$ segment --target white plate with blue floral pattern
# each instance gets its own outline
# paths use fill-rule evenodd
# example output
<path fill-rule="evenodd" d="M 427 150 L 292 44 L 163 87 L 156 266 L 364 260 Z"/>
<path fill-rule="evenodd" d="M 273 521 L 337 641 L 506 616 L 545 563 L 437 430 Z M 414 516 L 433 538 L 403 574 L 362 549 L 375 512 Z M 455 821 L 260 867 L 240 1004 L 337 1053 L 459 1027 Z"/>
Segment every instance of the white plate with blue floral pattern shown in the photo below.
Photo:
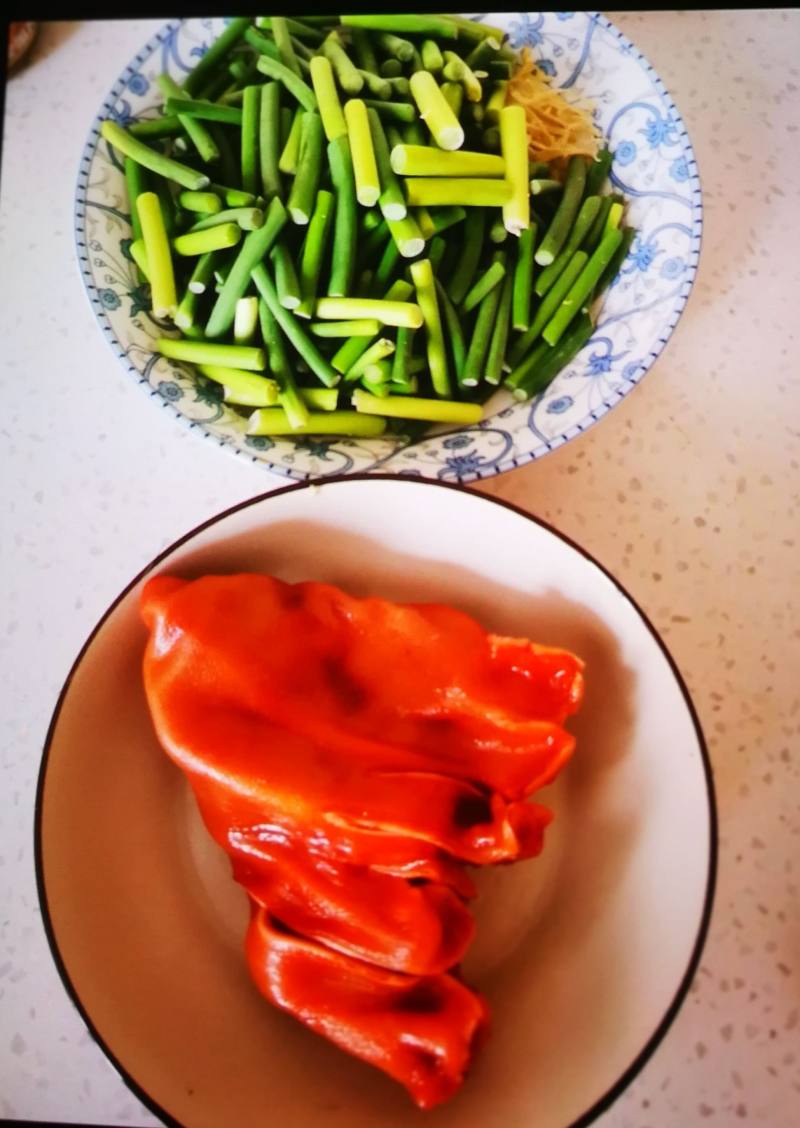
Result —
<path fill-rule="evenodd" d="M 224 19 L 189 19 L 170 22 L 140 50 L 112 87 L 94 122 L 80 162 L 75 205 L 76 244 L 81 273 L 99 325 L 126 368 L 148 394 L 170 407 L 181 420 L 231 451 L 294 479 L 377 470 L 461 482 L 489 477 L 542 456 L 590 428 L 640 382 L 668 341 L 690 294 L 701 248 L 702 197 L 694 154 L 684 124 L 661 80 L 633 44 L 599 13 L 491 13 L 491 23 L 504 28 L 512 48 L 530 47 L 538 64 L 569 97 L 571 91 L 594 102 L 596 120 L 614 154 L 612 182 L 629 199 L 628 220 L 639 231 L 615 284 L 607 291 L 592 338 L 543 394 L 528 403 L 514 403 L 506 392 L 498 392 L 480 425 L 430 436 L 409 446 L 396 438 L 357 440 L 247 436 L 242 418 L 225 407 L 211 382 L 199 382 L 189 369 L 152 352 L 160 328 L 150 319 L 147 297 L 138 285 L 130 252 L 131 233 L 123 172 L 112 151 L 99 135 L 100 122 L 108 116 L 122 124 L 157 113 L 161 100 L 154 80 L 165 70 L 180 81 L 226 24 Z"/>

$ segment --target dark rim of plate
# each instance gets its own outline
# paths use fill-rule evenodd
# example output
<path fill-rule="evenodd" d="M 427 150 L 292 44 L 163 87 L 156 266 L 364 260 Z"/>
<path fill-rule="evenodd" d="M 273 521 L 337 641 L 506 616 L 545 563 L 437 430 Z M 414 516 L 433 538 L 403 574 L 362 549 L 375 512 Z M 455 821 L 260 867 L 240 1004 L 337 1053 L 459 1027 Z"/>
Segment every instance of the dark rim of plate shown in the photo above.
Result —
<path fill-rule="evenodd" d="M 542 436 L 542 444 L 522 455 L 508 458 L 484 470 L 479 467 L 451 472 L 458 484 L 487 479 L 540 458 L 585 432 L 622 401 L 642 380 L 666 346 L 685 308 L 695 283 L 702 243 L 703 209 L 701 184 L 694 151 L 684 122 L 669 92 L 650 62 L 614 24 L 598 11 L 585 13 L 590 22 L 589 42 L 594 28 L 600 27 L 615 37 L 628 54 L 636 58 L 662 98 L 676 125 L 692 188 L 691 211 L 691 247 L 687 260 L 687 275 L 683 280 L 667 326 L 633 375 L 622 379 L 600 405 L 567 430 L 549 440 Z M 131 78 L 151 55 L 181 28 L 186 19 L 178 19 L 168 23 L 150 39 L 123 71 L 110 90 L 93 122 L 79 162 L 74 205 L 74 221 L 77 258 L 82 280 L 95 317 L 108 343 L 145 393 L 160 399 L 161 405 L 184 426 L 204 438 L 212 440 L 234 456 L 262 465 L 279 476 L 302 481 L 318 480 L 339 475 L 315 474 L 270 461 L 234 444 L 232 439 L 215 433 L 202 423 L 190 419 L 149 383 L 149 372 L 158 355 L 152 353 L 143 370 L 135 365 L 117 338 L 104 308 L 94 281 L 86 239 L 86 212 L 90 170 L 100 139 L 100 126 L 122 94 Z M 457 432 L 466 434 L 492 430 L 492 420 L 526 405 L 515 404 L 503 409 L 477 426 L 459 428 Z M 419 444 L 401 444 L 393 453 L 375 462 L 378 472 L 401 452 Z M 529 408 L 537 403 L 535 399 L 526 404 Z"/>
<path fill-rule="evenodd" d="M 42 816 L 49 755 L 61 711 L 75 674 L 95 638 L 123 599 L 166 558 L 201 532 L 235 513 L 273 497 L 311 488 L 321 488 L 352 481 L 391 481 L 455 490 L 502 507 L 539 526 L 569 546 L 603 574 L 635 610 L 666 659 L 682 695 L 693 724 L 701 755 L 708 802 L 709 852 L 704 903 L 690 959 L 671 1002 L 658 1025 L 633 1061 L 603 1095 L 568 1128 L 585 1128 L 610 1107 L 641 1071 L 665 1036 L 686 997 L 699 964 L 710 924 L 716 884 L 718 848 L 718 823 L 712 765 L 698 716 L 685 682 L 673 658 L 650 619 L 621 583 L 582 546 L 544 520 L 503 499 L 488 496 L 458 484 L 384 473 L 363 473 L 336 476 L 317 482 L 295 483 L 260 494 L 232 506 L 199 524 L 161 552 L 133 578 L 113 601 L 90 633 L 77 656 L 60 691 L 46 737 L 37 784 L 34 819 L 34 852 L 37 889 L 47 940 L 61 981 L 92 1036 L 127 1086 L 149 1110 L 171 1128 L 186 1128 L 172 1116 L 134 1079 L 97 1030 L 72 981 L 59 949 L 48 905 L 42 854 Z"/>

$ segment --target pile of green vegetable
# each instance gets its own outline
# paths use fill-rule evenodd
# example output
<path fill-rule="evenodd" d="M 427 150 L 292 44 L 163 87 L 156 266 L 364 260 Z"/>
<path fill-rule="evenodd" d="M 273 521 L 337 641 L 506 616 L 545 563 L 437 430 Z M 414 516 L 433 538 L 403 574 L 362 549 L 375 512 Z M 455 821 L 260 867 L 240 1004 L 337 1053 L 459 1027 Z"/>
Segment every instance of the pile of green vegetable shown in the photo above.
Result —
<path fill-rule="evenodd" d="M 389 428 L 413 436 L 431 422 L 469 425 L 482 419 L 482 403 L 501 384 L 522 400 L 542 391 L 587 342 L 593 330 L 592 305 L 618 272 L 634 233 L 622 225 L 623 199 L 603 192 L 612 156 L 606 149 L 594 160 L 573 156 L 561 179 L 546 165 L 529 161 L 524 109 L 506 101 L 515 56 L 494 28 L 455 16 L 376 15 L 240 18 L 231 20 L 180 87 L 166 74 L 158 80 L 164 98 L 163 115 L 124 127 L 104 120 L 101 135 L 124 159 L 133 233 L 132 256 L 150 286 L 153 318 L 181 335 L 160 337 L 156 349 L 221 385 L 224 401 L 247 416 L 249 434 L 327 434 L 375 436 Z"/>

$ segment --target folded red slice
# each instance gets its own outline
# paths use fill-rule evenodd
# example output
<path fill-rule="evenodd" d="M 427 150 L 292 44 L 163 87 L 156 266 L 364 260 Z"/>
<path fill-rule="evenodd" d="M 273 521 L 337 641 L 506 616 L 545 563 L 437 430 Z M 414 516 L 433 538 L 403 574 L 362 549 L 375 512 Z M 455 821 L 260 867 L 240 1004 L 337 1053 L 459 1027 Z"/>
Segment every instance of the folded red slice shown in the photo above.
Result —
<path fill-rule="evenodd" d="M 583 687 L 582 662 L 569 653 L 487 634 L 472 618 L 441 605 L 401 605 L 378 599 L 357 599 L 328 584 L 287 584 L 267 576 L 245 574 L 186 581 L 166 576 L 147 582 L 141 608 L 150 633 L 144 664 L 145 689 L 158 737 L 168 753 L 187 775 L 210 833 L 232 858 L 234 876 L 249 893 L 254 909 L 247 951 L 255 981 L 269 998 L 339 1044 L 400 1080 L 424 1108 L 450 1096 L 464 1076 L 476 1032 L 485 1026 L 485 1005 L 452 973 L 474 934 L 466 902 L 474 890 L 463 865 L 496 864 L 537 855 L 551 813 L 528 798 L 553 779 L 575 746 L 562 724 L 579 706 Z"/>
<path fill-rule="evenodd" d="M 271 824 L 290 836 L 302 835 L 314 853 L 366 865 L 381 858 L 380 837 L 388 837 L 396 861 L 420 861 L 436 848 L 473 864 L 504 861 L 527 855 L 517 824 L 546 820 L 543 810 L 525 802 L 510 804 L 498 794 L 486 792 L 469 781 L 449 775 L 397 768 L 389 748 L 372 761 L 349 752 L 344 745 L 333 749 L 254 712 L 213 695 L 211 688 L 192 685 L 191 662 L 180 661 L 179 677 L 165 671 L 170 662 L 154 657 L 146 671 L 146 685 L 156 726 L 165 748 L 190 777 L 211 831 L 222 841 L 233 818 L 241 825 Z"/>
<path fill-rule="evenodd" d="M 158 633 L 158 610 L 169 605 L 169 631 L 181 633 L 180 651 L 170 646 L 164 656 L 177 666 L 200 650 L 215 694 L 332 748 L 369 763 L 388 759 L 394 766 L 457 775 L 517 800 L 550 781 L 572 752 L 574 741 L 561 725 L 578 706 L 582 692 L 582 663 L 570 654 L 488 634 L 466 614 L 438 605 L 400 605 L 377 599 L 356 599 L 329 584 L 285 584 L 267 575 L 208 576 L 189 584 L 171 577 L 152 579 L 145 590 L 143 608 Z M 201 671 L 193 670 L 192 682 L 199 689 L 207 687 Z M 243 664 L 252 672 L 242 680 Z"/>
<path fill-rule="evenodd" d="M 429 1109 L 451 1097 L 461 1085 L 475 1050 L 486 1033 L 489 1013 L 482 998 L 451 974 L 416 977 L 399 975 L 344 956 L 283 930 L 262 906 L 253 910 L 246 942 L 246 953 L 250 972 L 257 986 L 270 1001 L 353 1055 L 376 1066 L 404 1085 L 421 1109 Z"/>
<path fill-rule="evenodd" d="M 474 921 L 462 899 L 449 887 L 428 882 L 416 884 L 363 867 L 325 862 L 309 854 L 302 844 L 261 841 L 258 851 L 234 856 L 234 876 L 254 898 L 291 930 L 334 949 L 385 968 L 416 975 L 429 975 L 446 971 L 460 961 L 474 935 Z"/>

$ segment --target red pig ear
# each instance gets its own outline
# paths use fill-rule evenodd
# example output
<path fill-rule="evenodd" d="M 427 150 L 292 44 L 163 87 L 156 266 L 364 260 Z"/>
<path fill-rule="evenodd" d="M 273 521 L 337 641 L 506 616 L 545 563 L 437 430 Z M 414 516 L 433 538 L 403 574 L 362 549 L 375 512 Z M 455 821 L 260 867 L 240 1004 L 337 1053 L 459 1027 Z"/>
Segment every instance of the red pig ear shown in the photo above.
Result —
<path fill-rule="evenodd" d="M 151 632 L 144 658 L 144 685 L 154 723 L 165 750 L 189 777 L 208 830 L 234 861 L 234 874 L 250 895 L 254 911 L 245 949 L 252 976 L 265 997 L 312 1029 L 401 1082 L 421 1108 L 431 1108 L 456 1092 L 487 1026 L 486 1003 L 463 983 L 457 970 L 474 928 L 464 900 L 476 892 L 463 863 L 490 864 L 538 855 L 551 812 L 525 798 L 554 777 L 571 754 L 575 739 L 560 724 L 578 705 L 583 688 L 582 661 L 569 653 L 487 634 L 477 623 L 450 608 L 356 599 L 327 584 L 289 585 L 268 576 L 241 574 L 186 581 L 162 574 L 143 585 L 140 611 Z"/>
<path fill-rule="evenodd" d="M 172 594 L 186 585 L 188 581 L 168 575 L 161 575 L 150 578 L 145 584 L 140 595 L 140 612 L 147 628 L 153 630 L 157 618 L 164 614 L 164 605 Z"/>

